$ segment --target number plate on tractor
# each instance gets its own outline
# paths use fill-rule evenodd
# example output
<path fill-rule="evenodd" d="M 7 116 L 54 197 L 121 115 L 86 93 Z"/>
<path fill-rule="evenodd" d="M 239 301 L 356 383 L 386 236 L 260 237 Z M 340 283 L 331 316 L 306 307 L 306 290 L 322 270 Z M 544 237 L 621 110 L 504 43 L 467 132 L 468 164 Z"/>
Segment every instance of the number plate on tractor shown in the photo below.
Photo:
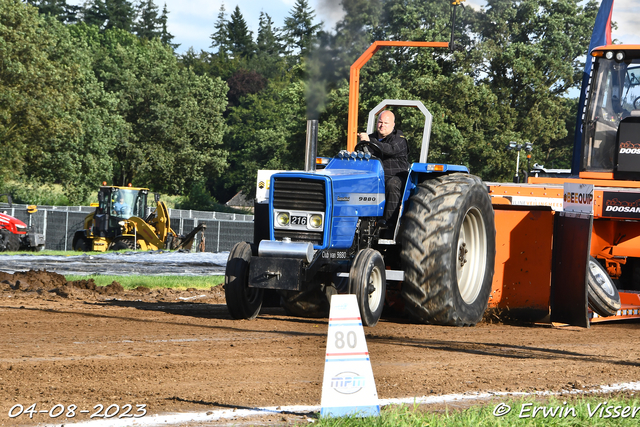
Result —
<path fill-rule="evenodd" d="M 302 225 L 306 226 L 307 224 L 307 216 L 292 216 L 291 219 L 291 225 Z"/>

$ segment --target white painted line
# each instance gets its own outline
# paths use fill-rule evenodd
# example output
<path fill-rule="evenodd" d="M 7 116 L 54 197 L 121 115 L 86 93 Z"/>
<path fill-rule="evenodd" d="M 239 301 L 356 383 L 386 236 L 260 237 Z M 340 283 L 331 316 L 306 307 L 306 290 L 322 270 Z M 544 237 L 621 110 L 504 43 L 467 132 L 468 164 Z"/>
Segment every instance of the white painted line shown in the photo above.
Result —
<path fill-rule="evenodd" d="M 142 427 L 169 426 L 183 423 L 210 422 L 225 419 L 231 419 L 265 415 L 276 415 L 284 413 L 291 413 L 301 415 L 320 411 L 321 406 L 278 406 L 276 407 L 262 407 L 250 409 L 228 409 L 203 412 L 155 415 L 134 419 L 120 419 L 94 420 L 76 423 L 66 422 L 62 425 L 67 426 L 90 427 Z M 380 406 L 407 404 L 439 404 L 451 402 L 477 400 L 500 397 L 550 396 L 568 394 L 578 395 L 583 394 L 590 394 L 607 393 L 623 391 L 640 391 L 640 382 L 607 385 L 603 385 L 598 388 L 587 390 L 565 390 L 558 392 L 552 392 L 548 391 L 531 393 L 521 392 L 485 392 L 415 397 L 392 399 L 379 399 Z"/>

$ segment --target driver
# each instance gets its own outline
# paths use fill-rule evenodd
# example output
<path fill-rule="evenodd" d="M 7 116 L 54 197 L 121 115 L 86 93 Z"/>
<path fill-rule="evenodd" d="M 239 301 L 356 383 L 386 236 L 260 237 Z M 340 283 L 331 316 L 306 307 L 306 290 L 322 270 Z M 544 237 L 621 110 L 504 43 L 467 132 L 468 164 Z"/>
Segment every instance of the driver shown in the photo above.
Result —
<path fill-rule="evenodd" d="M 369 135 L 361 132 L 358 136 L 361 142 L 376 141 L 381 151 L 385 180 L 385 193 L 386 201 L 383 219 L 387 224 L 391 225 L 391 221 L 397 214 L 401 197 L 401 192 L 403 188 L 403 181 L 398 174 L 408 171 L 409 167 L 408 154 L 408 144 L 401 130 L 394 130 L 395 124 L 395 115 L 390 111 L 386 110 L 379 114 L 377 125 L 377 131 Z"/>
<path fill-rule="evenodd" d="M 115 203 L 114 208 L 116 215 L 122 216 L 122 217 L 126 216 L 128 210 L 128 206 L 124 200 L 124 199 L 123 195 L 119 195 L 118 199 L 119 200 Z"/>

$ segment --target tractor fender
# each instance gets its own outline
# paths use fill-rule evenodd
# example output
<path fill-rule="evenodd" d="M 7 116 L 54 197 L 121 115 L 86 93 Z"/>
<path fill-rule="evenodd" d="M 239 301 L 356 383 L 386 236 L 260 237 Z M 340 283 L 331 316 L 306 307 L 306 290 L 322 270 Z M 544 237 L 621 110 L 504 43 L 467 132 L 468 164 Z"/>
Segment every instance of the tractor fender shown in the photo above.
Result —
<path fill-rule="evenodd" d="M 441 176 L 460 172 L 465 173 L 469 173 L 467 166 L 457 165 L 425 163 L 413 163 L 410 167 L 406 181 L 400 208 L 399 211 L 399 218 L 402 218 L 407 208 L 409 198 L 413 195 L 418 184 L 428 179 L 434 179 Z M 396 228 L 396 235 L 398 233 L 401 221 L 398 221 Z"/>

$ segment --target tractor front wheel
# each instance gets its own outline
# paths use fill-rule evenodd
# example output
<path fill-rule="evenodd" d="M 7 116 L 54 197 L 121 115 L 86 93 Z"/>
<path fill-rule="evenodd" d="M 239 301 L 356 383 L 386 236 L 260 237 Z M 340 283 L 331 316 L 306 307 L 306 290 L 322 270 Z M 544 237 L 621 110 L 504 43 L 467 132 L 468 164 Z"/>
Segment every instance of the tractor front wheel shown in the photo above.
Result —
<path fill-rule="evenodd" d="M 84 231 L 82 230 L 76 232 L 73 239 L 73 249 L 76 251 L 87 252 L 93 249 L 92 241 L 86 237 Z"/>
<path fill-rule="evenodd" d="M 6 229 L 0 229 L 0 251 L 18 251 L 20 247 L 20 241 L 19 236 Z"/>
<path fill-rule="evenodd" d="M 263 289 L 248 287 L 249 271 L 251 258 L 255 250 L 255 246 L 245 242 L 239 242 L 234 245 L 231 251 L 228 259 L 225 274 L 225 284 L 224 288 L 227 307 L 232 317 L 236 319 L 253 319 L 258 315 L 262 305 L 264 292 Z"/>
<path fill-rule="evenodd" d="M 350 292 L 356 295 L 363 325 L 368 326 L 375 326 L 380 318 L 383 310 L 386 290 L 386 282 L 385 265 L 381 254 L 375 250 L 368 248 L 358 252 L 351 267 L 349 275 L 349 282 Z"/>
<path fill-rule="evenodd" d="M 461 173 L 454 173 L 425 181 L 419 185 L 411 198 L 407 213 L 402 219 L 401 239 L 402 243 L 401 259 L 405 273 L 402 291 L 406 310 L 414 320 L 424 323 L 464 326 L 474 325 L 481 320 L 487 306 L 492 284 L 495 256 L 495 232 L 494 213 L 486 187 L 478 177 Z"/>
<path fill-rule="evenodd" d="M 123 250 L 131 250 L 140 249 L 139 245 L 137 245 L 132 238 L 123 237 L 125 238 L 120 238 L 111 243 L 109 249 L 114 251 Z"/>

